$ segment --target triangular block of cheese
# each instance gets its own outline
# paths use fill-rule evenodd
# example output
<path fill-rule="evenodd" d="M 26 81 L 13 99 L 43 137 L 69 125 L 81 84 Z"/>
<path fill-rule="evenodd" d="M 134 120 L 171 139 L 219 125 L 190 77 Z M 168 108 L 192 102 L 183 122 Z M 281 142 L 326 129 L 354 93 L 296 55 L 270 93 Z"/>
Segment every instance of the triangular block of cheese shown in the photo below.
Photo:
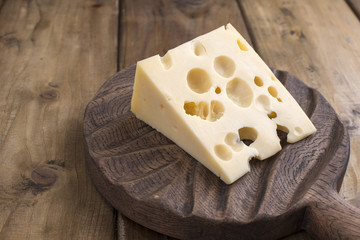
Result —
<path fill-rule="evenodd" d="M 254 157 L 262 160 L 271 156 L 281 150 L 281 144 L 276 131 L 279 126 L 288 131 L 287 142 L 296 142 L 308 136 L 316 131 L 314 126 L 296 101 L 274 75 L 268 67 L 246 41 L 232 26 L 228 24 L 168 51 L 164 57 L 157 55 L 138 62 L 136 72 L 131 108 L 132 112 L 138 117 L 173 141 L 224 181 L 229 184 L 235 181 L 249 171 L 249 160 Z M 250 140 L 251 144 L 245 144 L 246 140 Z"/>

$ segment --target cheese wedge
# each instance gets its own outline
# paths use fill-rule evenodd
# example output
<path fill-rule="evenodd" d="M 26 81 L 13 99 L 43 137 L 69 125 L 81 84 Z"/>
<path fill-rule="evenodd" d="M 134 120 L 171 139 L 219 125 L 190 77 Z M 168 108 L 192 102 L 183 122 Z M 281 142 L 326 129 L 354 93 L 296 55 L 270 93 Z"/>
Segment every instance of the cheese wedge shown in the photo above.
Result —
<path fill-rule="evenodd" d="M 298 141 L 308 136 L 316 131 L 315 127 L 294 99 L 253 49 L 230 23 L 215 30 L 170 50 L 162 57 L 157 55 L 138 62 L 136 72 L 131 107 L 131 111 L 139 118 L 166 136 L 228 184 L 232 183 L 249 171 L 249 160 L 254 157 L 261 160 L 269 157 L 281 150 L 280 140 L 277 135 L 277 128 L 288 132 L 287 141 L 291 143 Z"/>

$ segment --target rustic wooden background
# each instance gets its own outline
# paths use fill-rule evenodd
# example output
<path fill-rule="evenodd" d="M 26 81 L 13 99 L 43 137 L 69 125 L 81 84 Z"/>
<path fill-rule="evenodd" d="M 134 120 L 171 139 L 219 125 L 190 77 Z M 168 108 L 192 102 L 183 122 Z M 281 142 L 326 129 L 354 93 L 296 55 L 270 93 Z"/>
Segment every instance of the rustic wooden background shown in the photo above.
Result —
<path fill-rule="evenodd" d="M 121 69 L 157 53 L 164 54 L 168 49 L 229 22 L 235 26 L 254 47 L 268 64 L 279 69 L 291 72 L 311 87 L 318 89 L 332 105 L 348 129 L 351 140 L 351 150 L 350 161 L 340 193 L 347 200 L 360 208 L 360 21 L 360 0 L 306 0 L 302 1 L 288 0 L 152 0 L 97 0 L 0 0 L 0 239 L 171 239 L 141 226 L 129 220 L 106 203 L 95 189 L 86 171 L 82 127 L 84 108 L 104 81 Z M 306 233 L 302 232 L 286 239 L 311 239 Z"/>

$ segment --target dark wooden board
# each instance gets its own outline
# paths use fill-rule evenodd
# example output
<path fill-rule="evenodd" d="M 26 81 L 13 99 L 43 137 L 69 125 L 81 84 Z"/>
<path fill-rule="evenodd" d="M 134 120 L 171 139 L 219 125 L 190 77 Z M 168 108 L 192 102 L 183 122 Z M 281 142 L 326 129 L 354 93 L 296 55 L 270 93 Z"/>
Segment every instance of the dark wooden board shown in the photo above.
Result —
<path fill-rule="evenodd" d="M 170 236 L 183 239 L 276 239 L 304 229 L 316 238 L 326 239 L 355 238 L 360 236 L 360 210 L 347 203 L 335 192 L 339 189 L 346 168 L 349 156 L 349 139 L 343 125 L 332 108 L 319 92 L 309 88 L 291 74 L 275 70 L 275 74 L 299 103 L 311 119 L 318 130 L 315 134 L 295 144 L 283 143 L 283 150 L 266 161 L 251 160 L 251 171 L 232 185 L 227 185 L 171 141 L 134 116 L 130 111 L 130 104 L 135 69 L 134 65 L 115 75 L 104 84 L 86 108 L 84 122 L 84 134 L 87 150 L 91 156 L 87 162 L 90 174 L 100 193 L 116 208 L 129 218 L 151 229 Z"/>
<path fill-rule="evenodd" d="M 121 13 L 119 17 L 119 46 L 118 57 L 119 69 L 125 68 L 131 65 L 138 60 L 158 54 L 163 55 L 169 50 L 202 34 L 206 33 L 230 22 L 251 45 L 251 39 L 247 31 L 247 27 L 243 19 L 243 15 L 239 7 L 239 3 L 235 0 L 176 0 L 172 1 L 164 0 L 153 0 L 149 1 L 139 0 L 121 0 L 119 3 L 119 12 Z M 131 221 L 118 212 L 117 219 L 118 238 L 122 240 L 129 239 L 145 240 L 152 239 L 163 239 L 171 240 L 166 236 L 157 234 Z"/>

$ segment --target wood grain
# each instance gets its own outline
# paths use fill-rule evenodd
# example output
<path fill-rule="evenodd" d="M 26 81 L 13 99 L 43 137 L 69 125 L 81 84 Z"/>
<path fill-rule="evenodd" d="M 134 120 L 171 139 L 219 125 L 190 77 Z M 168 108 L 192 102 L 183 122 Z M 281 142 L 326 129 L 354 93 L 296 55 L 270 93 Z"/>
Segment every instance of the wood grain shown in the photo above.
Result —
<path fill-rule="evenodd" d="M 317 91 L 308 88 L 293 76 L 285 72 L 275 71 L 275 73 L 309 116 L 318 130 L 317 133 L 295 144 L 284 144 L 280 153 L 265 161 L 251 160 L 251 172 L 233 184 L 227 185 L 163 135 L 135 117 L 130 110 L 135 64 L 110 78 L 102 87 L 86 108 L 84 123 L 84 134 L 91 158 L 89 158 L 90 173 L 98 189 L 112 205 L 130 218 L 143 225 L 162 233 L 181 239 L 264 239 L 276 239 L 304 229 L 318 239 L 342 239 L 360 237 L 360 210 L 346 203 L 338 194 L 335 188 L 339 188 L 346 169 L 349 153 L 349 142 L 348 135 L 333 109 Z"/>
<path fill-rule="evenodd" d="M 326 1 L 322 0 L 314 2 L 310 0 L 302 1 L 271 1 L 261 0 L 257 1 L 243 0 L 238 2 L 243 10 L 257 51 L 269 65 L 291 72 L 310 86 L 319 90 L 336 110 L 349 132 L 351 143 L 350 160 L 341 190 L 341 195 L 348 200 L 359 198 L 360 189 L 360 120 L 359 116 L 360 108 L 360 84 L 359 79 L 360 57 L 360 23 L 345 1 L 339 0 Z"/>
<path fill-rule="evenodd" d="M 121 11 L 120 26 L 119 65 L 121 69 L 131 65 L 142 59 L 157 54 L 164 55 L 166 51 L 209 31 L 231 22 L 251 44 L 251 40 L 248 34 L 236 1 L 220 0 L 197 0 L 173 1 L 157 0 L 151 1 L 129 0 L 123 0 L 120 5 Z M 120 212 L 118 225 L 119 233 L 119 238 L 125 239 L 122 236 L 145 235 L 144 239 L 152 239 L 157 238 L 157 234 L 133 223 L 127 225 L 128 219 L 122 217 Z"/>
<path fill-rule="evenodd" d="M 312 86 L 319 89 L 335 108 L 349 130 L 351 139 L 351 153 L 350 162 L 341 191 L 342 196 L 355 205 L 360 207 L 359 107 L 359 82 L 356 77 L 356 72 L 359 67 L 359 25 L 353 12 L 359 16 L 358 0 L 347 0 L 352 10 L 343 1 L 333 0 L 308 1 L 302 2 L 273 0 L 269 1 L 186 1 L 167 1 L 93 0 L 74 1 L 66 0 L 0 0 L 0 201 L 0 239 L 21 239 L 96 238 L 105 239 L 112 238 L 115 230 L 119 239 L 170 239 L 119 217 L 118 227 L 111 226 L 117 220 L 117 214 L 99 198 L 86 173 L 83 161 L 81 128 L 82 114 L 85 105 L 104 81 L 116 71 L 132 64 L 138 60 L 157 53 L 163 53 L 168 49 L 230 21 L 249 40 L 244 29 L 248 28 L 256 48 L 270 65 L 290 71 Z M 294 239 L 307 235 L 302 231 Z M 246 16 L 245 26 L 242 13 Z"/>
<path fill-rule="evenodd" d="M 120 40 L 119 56 L 120 64 L 120 69 L 130 66 L 140 60 L 157 54 L 164 55 L 166 51 L 192 39 L 198 36 L 206 33 L 230 22 L 250 43 L 251 41 L 242 18 L 241 13 L 235 0 L 228 1 L 224 0 L 217 1 L 215 0 L 198 0 L 194 1 L 190 0 L 176 0 L 172 1 L 160 0 L 149 1 L 133 0 L 122 0 L 121 5 Z"/>
<path fill-rule="evenodd" d="M 27 1 L 10 0 L 1 0 L 0 5 L 0 170 L 0 239 L 112 239 L 114 235 L 114 218 L 113 209 L 102 199 L 93 186 L 85 168 L 82 128 L 83 113 L 85 106 L 105 79 L 116 72 L 117 58 L 116 54 L 117 38 L 117 1 L 110 0 L 96 1 L 31 0 Z"/>

